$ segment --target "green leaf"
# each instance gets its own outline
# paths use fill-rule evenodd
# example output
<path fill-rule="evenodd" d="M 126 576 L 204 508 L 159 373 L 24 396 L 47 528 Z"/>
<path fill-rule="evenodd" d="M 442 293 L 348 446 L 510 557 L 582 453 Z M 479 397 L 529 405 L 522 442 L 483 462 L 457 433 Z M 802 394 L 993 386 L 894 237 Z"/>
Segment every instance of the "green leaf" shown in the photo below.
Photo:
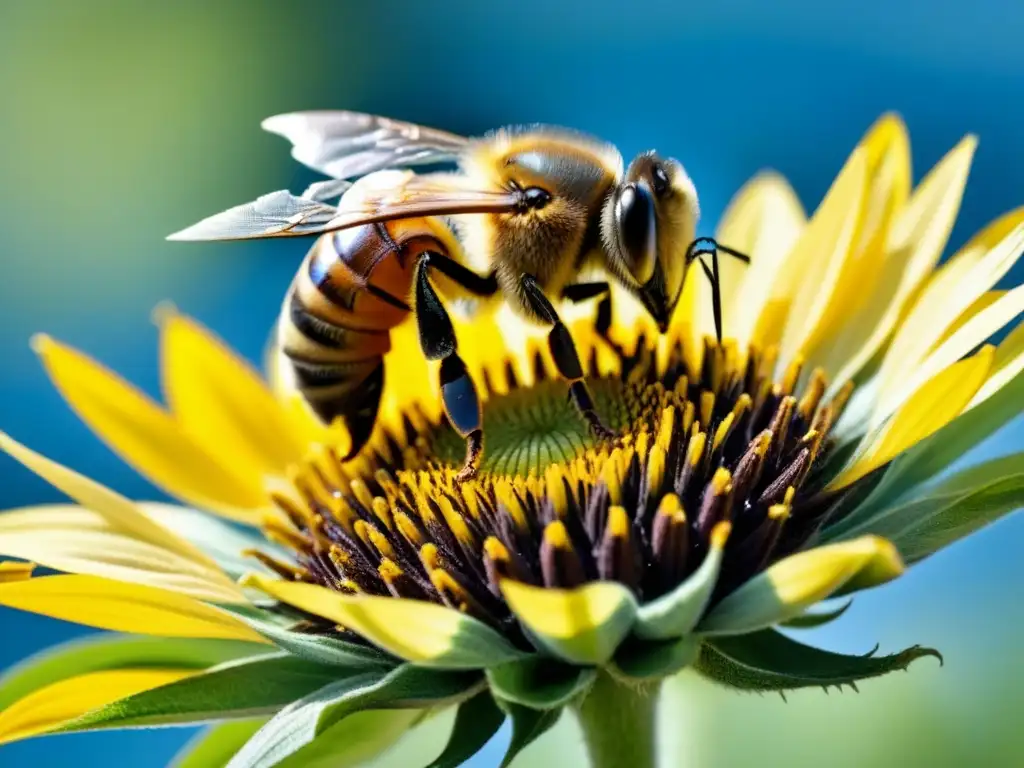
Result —
<path fill-rule="evenodd" d="M 458 710 L 453 728 L 445 749 L 434 761 L 429 764 L 428 768 L 457 768 L 478 752 L 493 736 L 500 728 L 506 716 L 495 703 L 489 691 L 484 690 L 461 704 Z"/>
<path fill-rule="evenodd" d="M 255 630 L 281 648 L 297 656 L 317 663 L 347 667 L 383 666 L 394 667 L 401 661 L 386 654 L 375 646 L 347 641 L 338 638 L 307 634 L 292 631 L 275 621 L 272 614 L 250 606 L 232 605 L 222 605 L 223 609 L 236 615 Z"/>
<path fill-rule="evenodd" d="M 856 539 L 806 550 L 782 559 L 729 594 L 703 618 L 697 629 L 701 634 L 744 634 L 798 617 L 809 607 L 829 597 L 881 584 L 901 574 L 904 568 L 896 549 L 891 543 L 877 536 L 863 536 Z"/>
<path fill-rule="evenodd" d="M 535 655 L 529 658 L 488 669 L 486 675 L 495 697 L 530 708 L 546 710 L 562 707 L 592 683 L 596 674 L 593 668 L 569 665 L 552 658 Z"/>
<path fill-rule="evenodd" d="M 373 668 L 361 671 L 345 679 L 324 686 L 285 707 L 250 740 L 230 764 L 230 768 L 270 768 L 293 754 L 298 761 L 303 747 L 316 752 L 315 740 L 349 715 L 364 710 L 376 709 L 425 708 L 456 699 L 480 683 L 481 675 L 464 672 L 447 672 L 406 664 L 392 670 Z M 339 745 L 338 761 L 344 757 L 343 745 Z"/>
<path fill-rule="evenodd" d="M 637 609 L 636 601 L 630 591 L 617 582 L 594 582 L 572 589 L 542 588 L 506 579 L 501 584 L 501 589 L 512 611 L 534 639 L 552 653 L 569 662 L 580 665 L 600 665 L 608 661 L 634 625 Z"/>
<path fill-rule="evenodd" d="M 86 714 L 61 727 L 59 731 L 75 731 L 87 729 L 191 723 L 214 719 L 237 719 L 269 714 L 338 678 L 343 672 L 337 667 L 314 664 L 286 653 L 280 653 L 226 663 L 201 674 L 124 698 Z"/>
<path fill-rule="evenodd" d="M 979 464 L 959 472 L 934 488 L 902 504 L 879 510 L 864 519 L 855 528 L 838 531 L 830 530 L 829 534 L 840 538 L 867 533 L 882 535 L 890 539 L 908 563 L 919 561 L 945 546 L 977 530 L 1024 505 L 1024 453 L 1018 453 Z"/>
<path fill-rule="evenodd" d="M 640 638 L 658 640 L 680 638 L 693 630 L 708 604 L 718 579 L 725 546 L 731 528 L 728 524 L 715 527 L 711 535 L 711 548 L 698 569 L 672 591 L 639 608 L 634 633 Z"/>
<path fill-rule="evenodd" d="M 0 678 L 0 710 L 46 686 L 67 678 L 101 671 L 130 668 L 179 668 L 205 669 L 232 659 L 270 653 L 272 649 L 261 644 L 229 640 L 145 637 L 105 634 L 75 640 L 49 648 L 19 663 Z"/>
<path fill-rule="evenodd" d="M 908 563 L 920 561 L 946 546 L 993 522 L 1009 512 L 1019 509 L 1024 503 L 1024 474 L 1018 474 L 998 481 L 975 491 L 935 511 L 926 519 L 909 526 L 892 538 L 894 543 Z"/>
<path fill-rule="evenodd" d="M 853 600 L 851 598 L 834 610 L 815 613 L 806 613 L 781 623 L 782 625 L 790 628 L 807 629 L 819 627 L 837 619 L 843 615 L 852 604 Z"/>
<path fill-rule="evenodd" d="M 187 743 L 175 757 L 168 768 L 224 768 L 233 756 L 266 721 L 265 719 L 230 721 L 208 728 Z"/>
<path fill-rule="evenodd" d="M 784 691 L 808 687 L 824 687 L 849 685 L 855 688 L 858 681 L 883 675 L 896 670 L 905 670 L 914 660 L 926 656 L 933 656 L 942 661 L 941 655 L 932 649 L 915 646 L 891 656 L 852 656 L 830 652 L 797 642 L 774 630 L 768 629 L 747 635 L 709 638 L 702 644 L 695 668 L 699 673 L 715 682 L 738 689 L 756 691 Z"/>
<path fill-rule="evenodd" d="M 694 662 L 698 654 L 699 640 L 691 634 L 685 637 L 668 640 L 629 640 L 621 646 L 613 661 L 617 677 L 622 677 L 641 682 L 661 679 L 672 675 Z"/>
<path fill-rule="evenodd" d="M 852 516 L 836 526 L 837 532 L 847 530 L 873 516 L 881 507 L 889 505 L 895 500 L 903 500 L 916 488 L 934 479 L 958 460 L 1018 415 L 1024 398 L 1024 371 L 989 398 L 961 415 L 929 437 L 895 458 L 880 483 Z M 838 535 L 832 534 L 829 539 L 835 540 Z"/>
<path fill-rule="evenodd" d="M 512 719 L 512 737 L 500 768 L 508 768 L 518 754 L 555 725 L 562 714 L 562 710 L 558 709 L 542 711 L 525 707 L 509 702 L 500 702 L 501 706 Z"/>

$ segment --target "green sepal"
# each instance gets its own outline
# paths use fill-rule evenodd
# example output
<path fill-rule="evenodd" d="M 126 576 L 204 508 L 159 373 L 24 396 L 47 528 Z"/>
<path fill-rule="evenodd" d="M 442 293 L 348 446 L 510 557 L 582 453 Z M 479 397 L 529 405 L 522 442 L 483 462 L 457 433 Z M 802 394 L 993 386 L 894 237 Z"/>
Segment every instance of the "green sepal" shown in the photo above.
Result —
<path fill-rule="evenodd" d="M 512 733 L 511 740 L 499 768 L 508 768 L 516 757 L 527 747 L 555 725 L 562 714 L 563 709 L 543 710 L 538 710 L 526 707 L 510 702 L 505 702 L 499 699 L 498 702 L 512 720 Z"/>
<path fill-rule="evenodd" d="M 71 677 L 102 671 L 132 668 L 149 668 L 206 669 L 230 660 L 274 652 L 272 648 L 261 644 L 230 640 L 146 637 L 104 634 L 75 640 L 49 648 L 19 663 L 0 678 L 0 711 L 32 693 L 49 685 Z"/>
<path fill-rule="evenodd" d="M 819 627 L 829 623 L 841 617 L 848 609 L 852 604 L 852 598 L 835 609 L 829 611 L 815 612 L 813 613 L 809 612 L 793 618 L 781 623 L 781 625 L 789 628 L 808 629 Z"/>
<path fill-rule="evenodd" d="M 568 662 L 583 666 L 598 666 L 607 662 L 635 624 L 637 612 L 637 603 L 632 593 L 618 582 L 606 581 L 593 582 L 569 589 L 539 587 L 504 579 L 501 584 L 501 589 L 508 605 L 531 639 L 554 655 Z"/>
<path fill-rule="evenodd" d="M 954 475 L 935 487 L 901 504 L 876 511 L 871 516 L 866 516 L 855 526 L 824 532 L 830 539 L 843 539 L 866 532 L 886 536 L 895 545 L 906 563 L 916 562 L 1024 505 L 1024 453 L 1017 453 L 972 466 Z"/>
<path fill-rule="evenodd" d="M 283 652 L 225 663 L 206 672 L 124 698 L 94 710 L 61 726 L 56 732 L 65 732 L 89 729 L 193 723 L 215 719 L 240 719 L 269 714 L 338 678 L 340 672 L 338 667 L 319 665 Z"/>
<path fill-rule="evenodd" d="M 443 751 L 427 768 L 457 768 L 478 752 L 493 736 L 500 728 L 506 716 L 495 702 L 490 692 L 483 690 L 459 706 L 448 742 Z"/>
<path fill-rule="evenodd" d="M 393 746 L 421 722 L 426 714 L 423 710 L 408 709 L 372 709 L 356 712 L 331 726 L 306 746 L 277 763 L 275 768 L 366 768 L 369 760 L 371 766 L 374 761 L 390 751 Z"/>
<path fill-rule="evenodd" d="M 631 639 L 623 643 L 612 662 L 612 669 L 616 677 L 637 682 L 647 682 L 671 676 L 694 662 L 697 656 L 700 644 L 698 639 L 692 635 L 669 640 L 645 640 Z"/>
<path fill-rule="evenodd" d="M 717 540 L 713 539 L 719 546 L 712 546 L 699 568 L 672 591 L 640 607 L 637 612 L 637 620 L 633 630 L 634 634 L 643 639 L 662 640 L 682 637 L 694 629 L 708 604 L 719 576 L 724 552 L 724 537 L 719 536 Z"/>
<path fill-rule="evenodd" d="M 701 619 L 696 631 L 704 635 L 734 635 L 745 634 L 776 625 L 802 615 L 808 608 L 825 599 L 882 584 L 902 574 L 904 565 L 892 543 L 878 536 L 861 536 L 849 541 L 834 543 L 801 551 L 779 560 L 726 596 Z"/>
<path fill-rule="evenodd" d="M 187 743 L 173 759 L 168 768 L 224 768 L 237 751 L 263 726 L 267 719 L 230 721 L 216 725 L 201 732 Z"/>
<path fill-rule="evenodd" d="M 934 656 L 942 663 L 942 656 L 933 649 L 914 646 L 894 655 L 874 656 L 874 652 L 861 656 L 839 654 L 799 643 L 771 628 L 746 635 L 705 638 L 695 665 L 696 671 L 710 680 L 737 689 L 753 691 L 785 691 L 808 687 L 837 688 L 848 685 L 855 689 L 858 681 L 905 669 L 915 660 L 925 656 Z"/>
<path fill-rule="evenodd" d="M 554 658 L 536 655 L 526 659 L 490 668 L 486 673 L 490 687 L 497 698 L 533 709 L 546 710 L 562 707 L 588 688 L 597 673 L 593 668 L 566 664 Z"/>
<path fill-rule="evenodd" d="M 367 710 L 420 709 L 458 700 L 480 685 L 482 676 L 478 673 L 441 671 L 407 664 L 394 669 L 372 668 L 323 686 L 285 707 L 250 740 L 229 764 L 229 768 L 268 768 L 279 764 L 286 758 L 295 759 L 297 765 L 303 764 L 303 755 L 320 751 L 315 741 L 351 714 Z M 340 751 L 337 756 L 339 763 L 344 755 Z"/>
<path fill-rule="evenodd" d="M 316 663 L 346 667 L 384 666 L 393 668 L 402 662 L 398 659 L 367 643 L 350 642 L 339 638 L 295 632 L 282 625 L 274 614 L 250 606 L 236 605 L 220 605 L 221 608 L 237 616 L 247 624 L 280 648 L 288 651 L 294 655 Z"/>

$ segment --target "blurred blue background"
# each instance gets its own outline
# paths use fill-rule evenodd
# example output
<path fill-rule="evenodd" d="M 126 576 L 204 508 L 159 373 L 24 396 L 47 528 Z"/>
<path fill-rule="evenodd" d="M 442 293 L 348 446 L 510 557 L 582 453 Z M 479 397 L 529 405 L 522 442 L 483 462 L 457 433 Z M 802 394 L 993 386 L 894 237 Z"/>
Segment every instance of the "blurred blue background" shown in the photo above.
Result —
<path fill-rule="evenodd" d="M 625 155 L 653 147 L 681 158 L 701 191 L 705 235 L 743 180 L 767 165 L 787 174 L 807 208 L 813 209 L 857 139 L 881 112 L 895 108 L 909 122 L 917 177 L 968 131 L 982 137 L 953 244 L 1024 199 L 1024 47 L 1020 43 L 1024 6 L 1015 0 L 842 2 L 803 0 L 647 3 L 519 1 L 514 3 L 276 2 L 268 0 L 156 3 L 105 0 L 3 0 L 0 8 L 0 427 L 39 450 L 136 498 L 159 496 L 92 437 L 51 390 L 26 341 L 41 330 L 86 350 L 152 393 L 157 389 L 156 334 L 148 315 L 165 298 L 209 325 L 250 359 L 258 359 L 284 290 L 308 243 L 168 244 L 163 236 L 216 211 L 280 187 L 299 188 L 313 178 L 290 160 L 285 142 L 258 130 L 262 117 L 301 108 L 345 108 L 381 113 L 472 135 L 506 123 L 541 121 L 572 125 L 617 142 Z M 671 724 L 681 765 L 934 765 L 1024 765 L 1022 666 L 1017 655 L 1024 642 L 1024 613 L 1017 593 L 1024 580 L 1024 518 L 1018 514 L 924 563 L 902 580 L 859 599 L 843 620 L 814 634 L 817 643 L 846 652 L 895 651 L 917 642 L 945 652 L 946 668 L 922 660 L 907 674 L 862 685 L 860 695 L 808 691 L 789 698 L 726 695 L 694 680 L 683 686 Z M 165 730 L 38 739 L 0 748 L 0 765 L 64 766 L 164 765 L 191 732 Z M 0 613 L 0 668 L 83 630 L 10 611 Z M 57 500 L 53 491 L 7 459 L 0 460 L 0 507 Z M 1024 432 L 1017 423 L 986 448 L 990 453 L 1020 446 Z M 503 745 L 494 743 L 473 765 L 496 766 Z"/>

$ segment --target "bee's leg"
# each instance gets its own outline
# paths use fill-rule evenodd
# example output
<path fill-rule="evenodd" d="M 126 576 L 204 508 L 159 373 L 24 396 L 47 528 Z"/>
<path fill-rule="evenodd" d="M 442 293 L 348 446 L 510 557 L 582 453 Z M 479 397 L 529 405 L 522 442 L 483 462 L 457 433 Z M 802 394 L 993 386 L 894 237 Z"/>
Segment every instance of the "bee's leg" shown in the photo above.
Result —
<path fill-rule="evenodd" d="M 549 347 L 560 375 L 570 382 L 570 397 L 596 436 L 602 438 L 611 437 L 612 433 L 601 421 L 596 411 L 594 402 L 583 378 L 583 371 L 575 344 L 567 328 L 560 319 L 557 312 L 532 275 L 524 274 L 520 280 L 526 298 L 530 306 L 538 316 L 553 326 L 548 336 Z"/>
<path fill-rule="evenodd" d="M 428 255 L 430 267 L 441 273 L 476 296 L 486 297 L 494 295 L 498 290 L 498 285 L 495 273 L 493 271 L 487 275 L 483 276 L 445 255 L 431 251 Z"/>
<path fill-rule="evenodd" d="M 476 387 L 457 351 L 457 341 L 450 318 L 429 280 L 429 270 L 435 266 L 436 254 L 428 253 L 419 261 L 415 281 L 415 311 L 421 348 L 427 360 L 440 360 L 440 378 L 443 406 L 451 424 L 458 434 L 467 441 L 467 453 L 465 462 L 458 476 L 460 480 L 469 479 L 477 473 L 483 447 L 482 410 Z"/>
<path fill-rule="evenodd" d="M 592 282 L 567 285 L 563 290 L 562 297 L 575 303 L 599 296 L 603 296 L 598 304 L 595 321 L 595 332 L 621 357 L 626 357 L 626 351 L 616 342 L 609 335 L 613 317 L 612 310 L 612 298 L 609 284 L 605 282 Z"/>

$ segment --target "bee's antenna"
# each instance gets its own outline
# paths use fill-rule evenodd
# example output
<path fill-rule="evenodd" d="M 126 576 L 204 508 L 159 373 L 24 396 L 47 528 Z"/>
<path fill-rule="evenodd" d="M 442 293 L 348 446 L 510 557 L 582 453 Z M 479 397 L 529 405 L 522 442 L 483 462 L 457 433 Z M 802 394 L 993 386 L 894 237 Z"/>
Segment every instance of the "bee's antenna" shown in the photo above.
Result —
<path fill-rule="evenodd" d="M 688 263 L 696 260 L 700 263 L 705 275 L 711 284 L 714 320 L 717 340 L 720 345 L 722 342 L 722 314 L 721 287 L 719 271 L 718 254 L 719 250 L 748 264 L 751 260 L 748 256 L 728 247 L 719 244 L 712 238 L 698 238 L 692 242 L 687 251 L 686 259 Z M 709 268 L 707 264 L 700 256 L 710 255 L 713 267 Z"/>

